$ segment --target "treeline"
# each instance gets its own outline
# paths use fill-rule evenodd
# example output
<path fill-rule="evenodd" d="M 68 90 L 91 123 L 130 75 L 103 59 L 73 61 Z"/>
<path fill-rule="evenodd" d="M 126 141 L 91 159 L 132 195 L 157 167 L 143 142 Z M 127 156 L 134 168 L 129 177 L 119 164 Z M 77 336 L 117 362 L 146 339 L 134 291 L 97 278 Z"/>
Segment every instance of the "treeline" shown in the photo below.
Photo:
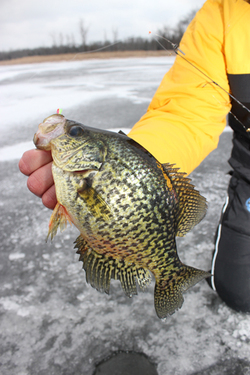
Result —
<path fill-rule="evenodd" d="M 81 38 L 81 42 L 78 46 L 74 41 L 74 38 L 63 38 L 63 36 L 60 32 L 57 39 L 55 34 L 51 35 L 52 39 L 52 47 L 43 47 L 28 49 L 13 50 L 6 52 L 0 52 L 0 61 L 14 59 L 29 56 L 41 56 L 62 54 L 71 53 L 80 53 L 84 52 L 87 53 L 93 51 L 133 51 L 138 50 L 151 51 L 162 50 L 163 46 L 166 49 L 171 49 L 171 45 L 163 38 L 170 40 L 173 44 L 179 44 L 183 34 L 185 31 L 187 26 L 195 15 L 196 11 L 193 11 L 178 22 L 178 24 L 174 28 L 165 27 L 157 32 L 157 36 L 151 38 L 131 37 L 124 40 L 118 40 L 118 31 L 113 29 L 113 41 L 107 40 L 103 42 L 97 42 L 87 43 L 87 38 L 88 28 L 84 26 L 84 23 L 81 19 L 79 25 Z"/>
<path fill-rule="evenodd" d="M 9 60 L 29 56 L 41 56 L 62 54 L 69 53 L 78 53 L 96 51 L 121 51 L 144 50 L 160 50 L 163 48 L 154 40 L 149 40 L 138 37 L 138 38 L 131 37 L 123 41 L 111 42 L 108 41 L 104 42 L 95 42 L 90 44 L 75 46 L 61 45 L 57 45 L 50 47 L 41 47 L 32 49 L 28 49 L 16 50 L 5 52 L 0 52 L 0 60 Z"/>

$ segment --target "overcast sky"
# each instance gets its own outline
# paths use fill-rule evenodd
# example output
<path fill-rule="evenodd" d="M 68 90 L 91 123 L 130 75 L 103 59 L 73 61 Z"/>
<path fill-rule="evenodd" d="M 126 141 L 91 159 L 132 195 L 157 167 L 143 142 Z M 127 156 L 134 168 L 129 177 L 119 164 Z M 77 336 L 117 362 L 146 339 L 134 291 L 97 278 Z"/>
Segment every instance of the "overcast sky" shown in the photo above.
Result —
<path fill-rule="evenodd" d="M 175 26 L 180 19 L 184 17 L 193 10 L 199 9 L 206 0 L 153 0 L 149 1 L 141 0 L 42 0 L 0 0 L 0 51 L 7 51 L 11 49 L 31 48 L 43 46 L 51 46 L 54 39 L 59 43 L 61 33 L 64 42 L 74 39 L 75 43 L 80 43 L 79 23 L 81 18 L 88 29 L 87 38 L 87 42 L 108 40 L 113 41 L 115 31 L 118 35 L 118 39 L 123 39 L 132 36 L 136 36 L 147 37 L 149 31 L 155 32 L 165 26 Z"/>

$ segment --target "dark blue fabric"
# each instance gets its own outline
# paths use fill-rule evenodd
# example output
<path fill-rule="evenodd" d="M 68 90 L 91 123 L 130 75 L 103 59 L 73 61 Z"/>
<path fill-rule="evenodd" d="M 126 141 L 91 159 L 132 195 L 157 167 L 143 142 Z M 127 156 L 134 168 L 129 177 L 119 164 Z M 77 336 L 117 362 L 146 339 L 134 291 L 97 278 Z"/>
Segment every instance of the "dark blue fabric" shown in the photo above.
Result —
<path fill-rule="evenodd" d="M 228 78 L 230 87 L 231 94 L 240 102 L 247 108 L 250 109 L 250 74 L 228 74 Z M 250 113 L 240 104 L 236 100 L 232 99 L 231 102 L 232 106 L 231 111 L 232 113 L 229 114 L 229 124 L 235 132 L 239 133 L 246 138 L 250 139 L 250 133 L 246 132 L 246 129 L 250 128 Z"/>
<path fill-rule="evenodd" d="M 235 132 L 233 142 L 233 148 L 229 162 L 233 169 L 232 175 L 228 189 L 228 196 L 229 200 L 225 211 L 221 219 L 220 231 L 218 231 L 218 250 L 215 254 L 214 280 L 215 288 L 219 295 L 226 304 L 237 311 L 250 312 L 250 142 Z"/>
<path fill-rule="evenodd" d="M 219 249 L 215 264 L 214 279 L 216 290 L 221 298 L 228 306 L 237 311 L 246 312 L 250 312 L 250 237 L 234 230 L 226 226 L 222 225 L 221 235 L 219 245 Z M 245 223 L 243 224 L 247 225 L 250 223 Z"/>

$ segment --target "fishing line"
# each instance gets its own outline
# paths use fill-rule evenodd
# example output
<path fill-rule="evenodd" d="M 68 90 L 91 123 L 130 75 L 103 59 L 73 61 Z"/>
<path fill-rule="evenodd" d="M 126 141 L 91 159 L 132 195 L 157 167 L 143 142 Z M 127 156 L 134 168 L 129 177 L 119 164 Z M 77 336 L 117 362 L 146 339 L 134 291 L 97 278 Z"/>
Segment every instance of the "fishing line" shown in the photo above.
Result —
<path fill-rule="evenodd" d="M 178 45 L 174 43 L 170 40 L 169 39 L 158 34 L 154 34 L 153 36 L 152 34 L 153 39 L 160 45 L 163 50 L 167 51 L 167 50 L 163 44 L 156 38 L 154 36 L 158 37 L 166 41 L 171 45 L 173 50 L 175 54 L 179 56 L 205 77 L 213 84 L 225 92 L 230 98 L 236 102 L 245 110 L 250 114 L 250 110 L 240 101 L 215 81 L 208 75 L 190 61 L 185 57 L 185 53 L 180 49 Z M 75 54 L 72 58 L 67 60 L 67 59 L 64 61 L 70 62 L 74 60 L 75 60 L 76 56 L 80 55 L 85 54 L 95 53 L 116 45 L 120 43 L 120 41 L 119 41 L 112 43 L 94 50 L 88 51 L 79 52 Z M 250 128 L 247 128 L 237 117 L 232 111 L 228 111 L 234 118 L 244 129 L 248 134 L 250 132 Z M 35 73 L 28 78 L 31 79 L 35 77 L 41 73 L 37 72 Z M 151 31 L 148 32 L 151 34 Z"/>
<path fill-rule="evenodd" d="M 88 51 L 78 52 L 70 59 L 66 59 L 63 61 L 70 62 L 74 60 L 75 60 L 76 56 L 84 54 L 87 54 L 99 52 L 108 48 L 116 45 L 120 43 L 120 41 L 116 41 L 118 42 L 111 43 L 107 45 L 94 50 Z M 37 72 L 27 78 L 31 79 L 37 76 L 41 72 Z"/>
<path fill-rule="evenodd" d="M 106 46 L 101 47 L 97 49 L 89 51 L 85 51 L 76 53 L 72 59 L 70 60 L 67 61 L 72 61 L 77 55 L 82 54 L 95 53 L 106 49 L 115 45 L 119 44 L 121 42 L 119 41 L 112 43 Z"/>
<path fill-rule="evenodd" d="M 208 79 L 209 79 L 210 83 L 214 84 L 215 85 L 225 92 L 232 99 L 236 102 L 244 109 L 250 114 L 250 110 L 246 106 L 230 93 L 215 81 L 204 72 L 185 57 L 185 53 L 180 49 L 178 45 L 174 43 L 165 37 L 161 36 L 162 35 L 154 34 L 158 37 L 162 38 L 162 39 L 167 41 L 172 47 L 175 53 L 183 59 L 204 76 Z M 228 111 L 235 119 L 244 129 L 248 134 L 250 132 L 250 128 L 247 128 L 237 117 L 232 111 Z M 153 36 L 154 39 L 166 52 L 167 50 L 158 39 Z"/>

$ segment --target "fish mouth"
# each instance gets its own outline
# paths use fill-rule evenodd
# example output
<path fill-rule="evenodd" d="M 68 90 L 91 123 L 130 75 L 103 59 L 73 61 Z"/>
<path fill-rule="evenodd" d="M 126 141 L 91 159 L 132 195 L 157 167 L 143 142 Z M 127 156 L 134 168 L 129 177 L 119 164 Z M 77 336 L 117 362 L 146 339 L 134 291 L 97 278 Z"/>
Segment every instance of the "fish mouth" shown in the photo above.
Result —
<path fill-rule="evenodd" d="M 50 142 L 54 139 L 63 134 L 64 132 L 64 126 L 66 122 L 65 116 L 57 114 L 55 114 L 46 118 L 43 122 L 39 124 L 38 129 L 34 136 L 33 141 L 35 145 L 38 149 L 49 151 L 51 148 Z"/>

